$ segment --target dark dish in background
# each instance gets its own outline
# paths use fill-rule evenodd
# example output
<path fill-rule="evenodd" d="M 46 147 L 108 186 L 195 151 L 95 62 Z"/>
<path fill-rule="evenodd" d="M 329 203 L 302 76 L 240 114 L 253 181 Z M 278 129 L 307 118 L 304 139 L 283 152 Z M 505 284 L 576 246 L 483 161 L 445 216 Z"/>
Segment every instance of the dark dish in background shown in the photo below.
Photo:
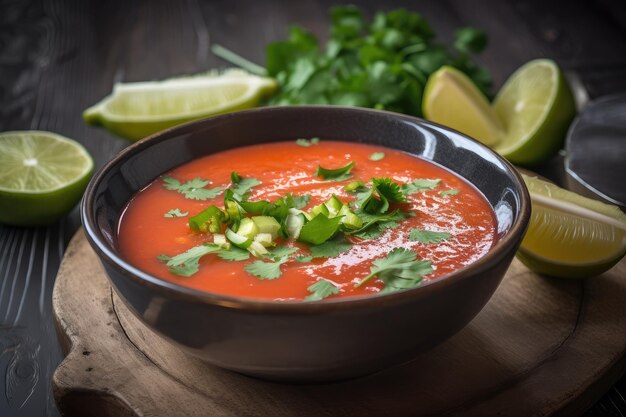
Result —
<path fill-rule="evenodd" d="M 83 222 L 88 238 L 101 260 L 117 292 L 135 314 L 148 326 L 193 354 L 221 367 L 268 379 L 298 381 L 329 381 L 367 374 L 411 359 L 414 355 L 439 343 L 458 331 L 472 319 L 488 301 L 505 273 L 523 236 L 530 214 L 528 192 L 513 167 L 487 148 L 471 139 L 437 125 L 398 114 L 351 108 L 299 106 L 261 109 L 215 117 L 171 129 L 131 146 L 119 154 L 96 175 L 87 189 L 82 207 Z M 195 157 L 230 148 L 268 141 L 288 140 L 299 137 L 324 137 L 382 145 L 414 154 L 442 165 L 468 181 L 484 194 L 496 213 L 498 236 L 496 244 L 483 258 L 440 279 L 416 288 L 391 295 L 314 303 L 291 303 L 267 302 L 210 294 L 182 287 L 144 273 L 123 260 L 117 251 L 115 237 L 120 215 L 132 195 L 163 173 Z"/>
<path fill-rule="evenodd" d="M 87 127 L 79 116 L 84 109 L 108 93 L 115 81 L 130 82 L 193 73 L 226 64 L 206 51 L 209 44 L 220 43 L 261 64 L 266 43 L 285 38 L 288 25 L 295 23 L 311 28 L 318 36 L 327 31 L 327 9 L 336 2 L 303 1 L 299 2 L 268 1 L 259 3 L 245 1 L 168 3 L 164 2 L 78 2 L 61 0 L 48 2 L 26 1 L 2 3 L 0 16 L 3 45 L 0 84 L 2 88 L 0 126 L 3 130 L 38 129 L 55 131 L 79 140 L 94 157 L 96 166 L 100 166 L 128 143 L 104 131 Z M 423 14 L 446 42 L 452 40 L 454 28 L 469 25 L 483 29 L 490 36 L 490 45 L 479 61 L 492 72 L 495 88 L 516 68 L 528 60 L 543 56 L 553 58 L 566 70 L 576 72 L 592 99 L 626 90 L 626 56 L 619 53 L 626 37 L 626 23 L 622 1 L 560 3 L 540 1 L 507 2 L 489 1 L 478 4 L 454 1 L 413 3 L 364 1 L 358 3 L 369 16 L 381 8 L 407 7 Z M 29 368 L 7 367 L 7 381 L 16 376 L 15 369 L 29 369 L 33 371 L 21 374 L 12 396 L 3 396 L 0 405 L 1 415 L 58 415 L 49 389 L 51 372 L 61 359 L 51 318 L 50 296 L 57 268 L 71 236 L 80 224 L 76 210 L 66 218 L 45 228 L 33 229 L 0 226 L 0 246 L 3 252 L 0 273 L 7 282 L 3 298 L 3 340 L 18 348 L 5 351 L 1 359 L 4 366 L 27 356 Z M 586 415 L 594 416 L 626 412 L 623 381 L 608 392 Z M 553 179 L 560 179 L 560 168 L 550 162 L 540 170 Z M 587 285 L 582 282 L 575 285 L 582 290 Z M 557 289 L 565 284 L 553 281 Z M 8 389 L 2 377 L 3 392 Z"/>

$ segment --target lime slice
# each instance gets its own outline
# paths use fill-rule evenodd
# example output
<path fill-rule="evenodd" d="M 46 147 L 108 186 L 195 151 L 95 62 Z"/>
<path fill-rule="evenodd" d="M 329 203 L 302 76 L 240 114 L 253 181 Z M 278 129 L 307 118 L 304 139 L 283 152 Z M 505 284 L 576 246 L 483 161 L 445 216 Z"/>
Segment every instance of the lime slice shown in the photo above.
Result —
<path fill-rule="evenodd" d="M 552 61 L 544 59 L 531 61 L 519 68 L 506 82 L 496 97 L 493 107 L 504 126 L 505 134 L 501 142 L 495 146 L 495 150 L 515 164 L 533 165 L 544 161 L 552 156 L 561 148 L 567 130 L 575 114 L 575 102 L 569 86 L 558 66 Z"/>
<path fill-rule="evenodd" d="M 426 86 L 422 106 L 424 116 L 430 120 L 455 129 L 489 146 L 493 146 L 499 142 L 502 135 L 502 127 L 487 99 L 466 75 L 453 67 L 444 66 L 429 77 Z"/>
<path fill-rule="evenodd" d="M 547 275 L 568 278 L 582 278 L 597 275 L 611 268 L 626 254 L 626 215 L 617 207 L 584 197 L 537 178 L 522 174 L 531 196 L 532 204 L 532 213 L 529 228 L 516 255 L 524 264 L 537 272 Z"/>
<path fill-rule="evenodd" d="M 15 131 L 0 133 L 0 207 L 0 223 L 22 226 L 37 226 L 52 223 L 70 211 L 79 201 L 93 171 L 93 161 L 85 149 L 77 142 L 53 133 L 40 131 Z"/>
<path fill-rule="evenodd" d="M 91 124 L 104 126 L 113 132 L 128 139 L 137 140 L 161 130 L 186 122 L 210 116 L 254 107 L 260 99 L 274 91 L 277 87 L 274 80 L 249 74 L 239 70 L 230 70 L 219 75 L 209 74 L 151 82 L 128 83 L 115 85 L 113 93 L 83 113 L 84 120 Z"/>

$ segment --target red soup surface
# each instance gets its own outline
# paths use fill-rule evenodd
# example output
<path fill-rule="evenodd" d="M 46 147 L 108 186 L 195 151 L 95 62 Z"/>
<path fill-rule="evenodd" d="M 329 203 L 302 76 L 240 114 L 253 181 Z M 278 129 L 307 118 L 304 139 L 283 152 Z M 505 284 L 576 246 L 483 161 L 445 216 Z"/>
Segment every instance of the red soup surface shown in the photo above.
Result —
<path fill-rule="evenodd" d="M 369 274 L 375 260 L 386 257 L 394 248 L 404 248 L 414 252 L 417 258 L 430 261 L 432 271 L 424 275 L 421 284 L 440 277 L 477 260 L 490 250 L 495 240 L 495 216 L 484 196 L 465 180 L 436 164 L 402 152 L 378 146 L 324 140 L 304 147 L 293 142 L 272 143 L 234 149 L 199 158 L 176 168 L 166 174 L 182 183 L 198 178 L 211 181 L 204 188 L 231 187 L 231 172 L 235 171 L 243 178 L 255 178 L 262 183 L 249 189 L 248 201 L 268 200 L 273 201 L 290 193 L 295 196 L 310 195 L 310 201 L 301 210 L 308 211 L 335 195 L 345 204 L 356 201 L 357 193 L 344 191 L 344 186 L 358 179 L 370 186 L 372 178 L 387 177 L 401 185 L 424 179 L 439 181 L 422 181 L 405 193 L 407 202 L 392 204 L 388 212 L 397 209 L 414 215 L 381 227 L 374 225 L 366 238 L 345 235 L 348 242 L 336 256 L 308 259 L 312 245 L 278 237 L 276 244 L 299 249 L 278 266 L 279 278 L 263 279 L 248 272 L 246 267 L 255 262 L 274 262 L 267 258 L 250 257 L 241 261 L 226 261 L 213 253 L 200 257 L 198 271 L 189 277 L 172 274 L 160 255 L 172 257 L 199 245 L 213 242 L 213 234 L 190 231 L 188 220 L 212 204 L 223 208 L 223 191 L 214 198 L 195 200 L 176 190 L 166 189 L 163 177 L 157 179 L 135 195 L 129 203 L 120 221 L 118 241 L 122 256 L 133 265 L 157 277 L 206 292 L 259 299 L 282 300 L 303 300 L 314 292 L 308 288 L 323 278 L 336 289 L 327 299 L 376 294 L 385 288 L 385 283 L 376 275 L 360 286 L 356 285 Z M 353 161 L 352 178 L 341 180 L 327 180 L 315 175 L 318 164 L 327 169 L 341 167 Z M 165 214 L 178 208 L 180 217 Z M 425 235 L 424 231 L 439 233 Z"/>

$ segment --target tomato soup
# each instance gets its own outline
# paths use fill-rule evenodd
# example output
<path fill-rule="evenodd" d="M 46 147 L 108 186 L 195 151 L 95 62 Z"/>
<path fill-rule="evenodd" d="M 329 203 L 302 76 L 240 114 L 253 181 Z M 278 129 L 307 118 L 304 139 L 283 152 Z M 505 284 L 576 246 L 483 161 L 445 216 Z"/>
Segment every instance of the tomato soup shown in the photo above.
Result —
<path fill-rule="evenodd" d="M 259 299 L 282 300 L 314 300 L 368 295 L 414 287 L 439 278 L 478 259 L 488 252 L 496 238 L 496 223 L 493 210 L 482 194 L 462 178 L 442 167 L 406 153 L 378 146 L 323 140 L 299 140 L 238 148 L 199 158 L 176 168 L 154 181 L 134 196 L 125 210 L 119 224 L 118 243 L 122 256 L 133 265 L 157 277 L 205 292 Z M 214 222 L 211 231 L 190 228 L 190 220 L 213 204 L 224 224 Z M 280 232 L 244 234 L 244 224 L 279 213 L 274 224 L 281 224 Z M 235 214 L 225 209 L 225 198 L 239 183 L 247 191 L 234 199 L 243 201 Z M 261 201 L 276 209 L 255 217 L 242 208 Z M 277 202 L 289 195 L 297 201 L 297 207 L 291 207 L 287 218 Z M 253 241 L 264 244 L 261 255 L 245 245 Z M 174 256 L 184 254 L 180 269 L 172 265 Z M 328 204 L 331 199 L 337 205 L 334 209 Z M 243 236 L 242 243 L 232 236 Z M 332 171 L 344 167 L 342 172 Z"/>

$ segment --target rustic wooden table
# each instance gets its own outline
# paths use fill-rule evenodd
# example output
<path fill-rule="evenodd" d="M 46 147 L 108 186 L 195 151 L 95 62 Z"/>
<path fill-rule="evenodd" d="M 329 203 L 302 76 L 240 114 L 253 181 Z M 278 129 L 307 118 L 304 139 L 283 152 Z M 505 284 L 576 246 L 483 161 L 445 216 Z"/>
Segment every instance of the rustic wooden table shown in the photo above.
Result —
<path fill-rule="evenodd" d="M 327 27 L 327 9 L 339 0 L 263 1 L 160 1 L 0 0 L 0 131 L 38 129 L 60 133 L 83 143 L 100 166 L 129 143 L 103 130 L 86 126 L 81 119 L 81 111 L 109 93 L 114 82 L 148 80 L 201 71 L 226 65 L 208 51 L 211 43 L 220 43 L 259 63 L 264 61 L 264 44 L 285 37 L 287 26 L 293 23 L 305 26 L 323 38 Z M 404 7 L 421 12 L 433 26 L 443 41 L 450 41 L 455 28 L 469 24 L 483 29 L 490 35 L 490 45 L 480 61 L 491 70 L 496 88 L 516 68 L 528 60 L 539 57 L 553 58 L 565 69 L 577 75 L 591 98 L 626 90 L 626 4 L 619 0 L 561 2 L 553 0 L 504 2 L 499 0 L 479 1 L 379 1 L 356 2 L 369 14 L 376 10 Z M 79 225 L 77 209 L 58 223 L 43 228 L 31 229 L 0 226 L 0 368 L 7 376 L 0 378 L 0 416 L 58 416 L 50 389 L 50 377 L 62 356 L 56 337 L 51 312 L 51 294 L 56 272 L 70 238 Z M 626 377 L 586 412 L 587 416 L 626 416 Z M 540 170 L 559 181 L 558 160 Z"/>

